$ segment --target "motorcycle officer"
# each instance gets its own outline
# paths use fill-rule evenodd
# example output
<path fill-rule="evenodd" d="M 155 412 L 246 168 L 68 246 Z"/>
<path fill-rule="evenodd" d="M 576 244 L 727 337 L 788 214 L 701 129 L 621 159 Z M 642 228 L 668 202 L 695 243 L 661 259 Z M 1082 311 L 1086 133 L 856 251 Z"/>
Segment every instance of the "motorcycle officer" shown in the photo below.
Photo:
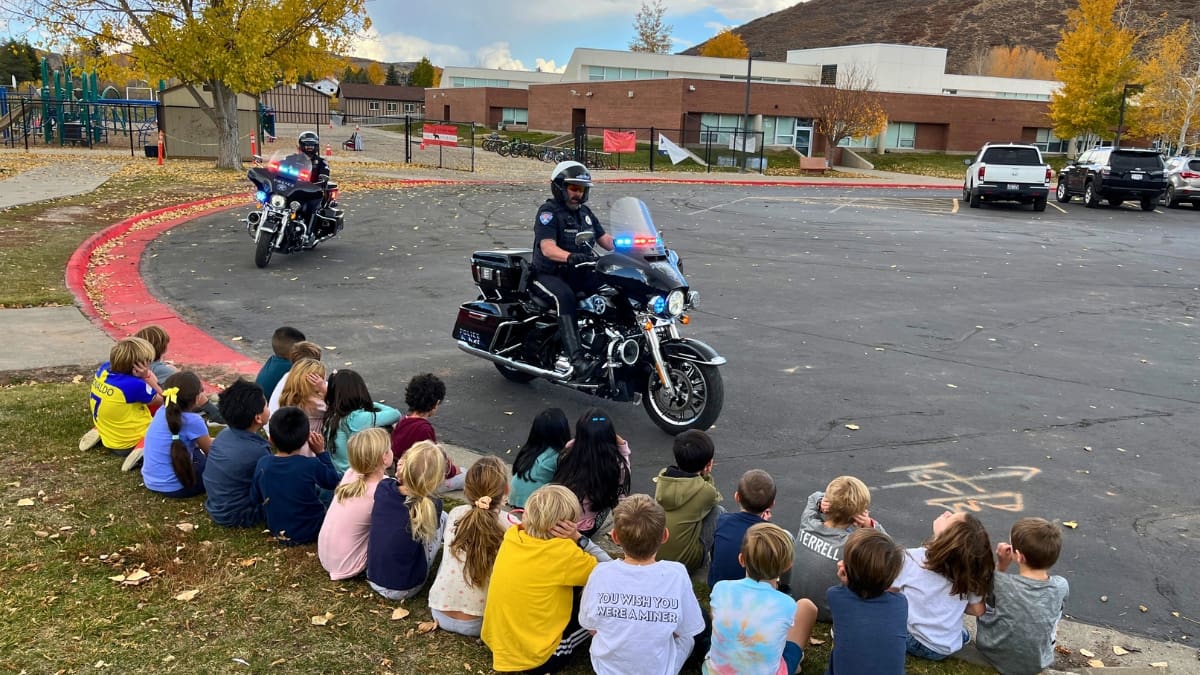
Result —
<path fill-rule="evenodd" d="M 298 137 L 298 151 L 306 156 L 312 164 L 310 182 L 323 187 L 327 184 L 331 173 L 329 165 L 320 154 L 319 136 L 314 131 L 304 131 Z M 324 207 L 327 196 L 327 192 L 320 198 L 309 199 L 301 204 L 300 214 L 307 231 L 306 237 L 311 239 L 314 235 L 313 229 L 315 214 Z"/>
<path fill-rule="evenodd" d="M 601 285 L 592 265 L 585 265 L 596 260 L 596 256 L 588 247 L 576 245 L 575 238 L 580 231 L 595 233 L 595 243 L 607 250 L 613 250 L 613 237 L 605 232 L 599 220 L 586 204 L 592 183 L 588 169 L 577 161 L 562 161 L 552 171 L 550 183 L 552 196 L 541 205 L 536 215 L 532 263 L 534 274 L 531 290 L 552 304 L 557 309 L 559 328 L 564 350 L 572 365 L 572 373 L 577 375 L 588 371 L 588 359 L 581 345 L 576 320 L 576 292 L 592 293 Z"/>

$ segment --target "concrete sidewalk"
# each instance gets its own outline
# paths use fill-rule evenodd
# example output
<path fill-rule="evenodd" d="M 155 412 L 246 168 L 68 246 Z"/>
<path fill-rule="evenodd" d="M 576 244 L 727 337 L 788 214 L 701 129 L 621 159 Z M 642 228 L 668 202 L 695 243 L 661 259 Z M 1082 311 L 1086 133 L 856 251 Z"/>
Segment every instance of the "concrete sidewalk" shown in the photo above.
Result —
<path fill-rule="evenodd" d="M 85 377 L 105 358 L 114 340 L 101 327 L 87 319 L 76 306 L 0 310 L 0 329 L 10 342 L 0 357 L 0 373 L 72 368 Z M 1063 657 L 1078 667 L 1068 672 L 1141 674 L 1176 673 L 1200 673 L 1196 650 L 1185 644 L 1159 642 L 1077 622 L 1064 618 L 1059 627 L 1058 644 L 1071 652 Z M 102 184 L 121 167 L 118 158 L 80 152 L 70 153 L 54 152 L 54 162 L 0 181 L 0 208 L 89 192 Z M 780 177 L 751 174 L 650 174 L 638 172 L 598 171 L 598 180 L 726 180 L 732 182 L 793 184 L 798 186 L 819 184 L 860 185 L 870 180 L 875 187 L 910 185 L 951 188 L 961 185 L 957 181 L 862 170 L 849 170 L 858 175 L 851 179 L 833 179 L 826 177 Z M 551 166 L 534 160 L 498 158 L 494 166 L 474 174 L 426 169 L 400 172 L 379 171 L 388 178 L 446 178 L 464 180 L 547 181 Z M 454 463 L 465 467 L 482 454 L 469 448 L 443 444 Z M 1084 666 L 1089 659 L 1102 659 L 1106 666 L 1103 671 Z M 966 650 L 962 657 L 973 661 L 971 650 Z M 1129 653 L 1119 655 L 1112 650 L 1115 646 Z M 1151 667 L 1152 662 L 1169 664 L 1165 667 Z M 462 500 L 461 492 L 447 495 Z M 393 157 L 373 160 L 395 162 Z M 368 155 L 360 155 L 360 161 L 368 160 Z M 1094 655 L 1088 658 L 1083 649 Z"/>

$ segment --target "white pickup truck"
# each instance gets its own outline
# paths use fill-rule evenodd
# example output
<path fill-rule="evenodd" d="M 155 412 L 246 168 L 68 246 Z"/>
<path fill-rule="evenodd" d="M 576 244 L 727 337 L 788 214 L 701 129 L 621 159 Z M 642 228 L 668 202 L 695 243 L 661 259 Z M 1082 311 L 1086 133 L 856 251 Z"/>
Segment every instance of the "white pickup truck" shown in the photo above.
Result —
<path fill-rule="evenodd" d="M 1000 144 L 985 144 L 974 159 L 963 160 L 968 165 L 963 187 L 963 201 L 968 202 L 971 208 L 979 208 L 983 201 L 1017 201 L 1023 204 L 1032 204 L 1034 211 L 1045 211 L 1054 171 L 1043 160 L 1039 150 L 1035 145 L 1004 143 Z"/>

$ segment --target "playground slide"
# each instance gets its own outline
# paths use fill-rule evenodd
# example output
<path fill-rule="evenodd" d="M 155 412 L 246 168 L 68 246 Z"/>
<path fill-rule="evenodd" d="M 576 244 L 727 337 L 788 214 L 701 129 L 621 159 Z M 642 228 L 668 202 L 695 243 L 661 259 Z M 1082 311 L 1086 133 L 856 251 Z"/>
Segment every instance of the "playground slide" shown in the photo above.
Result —
<path fill-rule="evenodd" d="M 0 134 L 4 133 L 14 124 L 22 121 L 22 110 L 13 109 L 7 114 L 0 118 Z M 25 117 L 32 115 L 36 110 L 33 109 L 24 109 Z"/>

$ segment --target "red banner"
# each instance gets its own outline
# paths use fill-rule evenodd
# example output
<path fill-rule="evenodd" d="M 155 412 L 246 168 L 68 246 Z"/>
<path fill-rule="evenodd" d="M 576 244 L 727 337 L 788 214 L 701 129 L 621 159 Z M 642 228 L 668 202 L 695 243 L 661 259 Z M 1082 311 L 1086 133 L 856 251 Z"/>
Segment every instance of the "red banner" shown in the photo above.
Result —
<path fill-rule="evenodd" d="M 457 127 L 453 125 L 423 124 L 423 130 L 422 141 L 420 146 L 422 150 L 429 145 L 456 147 L 458 143 L 457 131 Z"/>
<path fill-rule="evenodd" d="M 617 131 L 606 129 L 603 132 L 603 151 L 610 153 L 633 153 L 636 149 L 636 131 Z"/>

